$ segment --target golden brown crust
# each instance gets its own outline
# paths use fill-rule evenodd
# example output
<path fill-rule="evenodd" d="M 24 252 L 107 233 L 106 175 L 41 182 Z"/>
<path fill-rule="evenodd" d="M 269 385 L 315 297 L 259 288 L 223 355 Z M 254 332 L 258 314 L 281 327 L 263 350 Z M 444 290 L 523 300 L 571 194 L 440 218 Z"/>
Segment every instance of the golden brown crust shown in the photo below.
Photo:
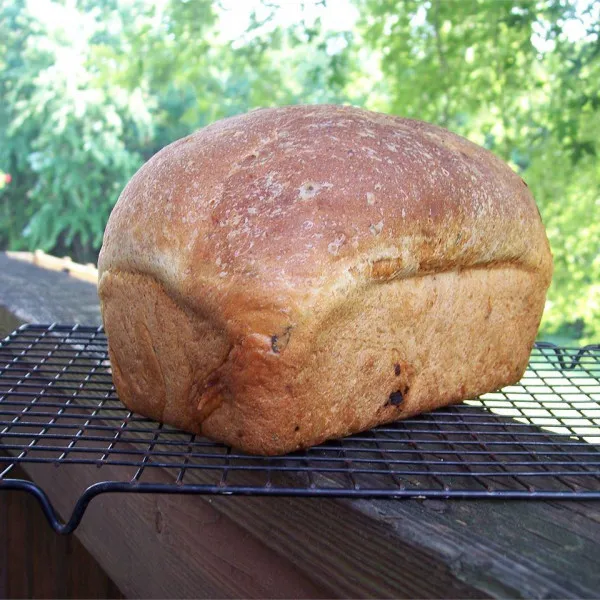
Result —
<path fill-rule="evenodd" d="M 429 124 L 339 106 L 302 106 L 260 110 L 217 123 L 165 148 L 140 169 L 121 195 L 107 226 L 99 264 L 101 298 L 119 395 L 133 409 L 252 451 L 267 453 L 282 452 L 460 399 L 513 381 L 521 374 L 536 333 L 552 271 L 550 250 L 534 200 L 523 181 L 492 154 L 449 132 Z M 383 404 L 398 381 L 390 372 L 397 364 L 410 389 L 400 408 Z M 192 366 L 178 368 L 173 360 L 163 364 L 168 351 L 173 356 L 193 355 Z M 448 356 L 435 349 L 442 341 L 432 326 L 452 331 L 443 345 Z M 397 362 L 390 363 L 391 350 L 378 352 L 383 342 L 397 354 Z M 467 354 L 461 346 L 470 336 L 476 337 Z M 495 316 L 480 323 L 475 317 L 482 311 Z M 420 305 L 436 298 L 428 312 Z M 158 413 L 161 402 L 174 408 Z M 455 373 L 445 381 L 439 370 Z M 194 351 L 182 350 L 183 339 Z"/>

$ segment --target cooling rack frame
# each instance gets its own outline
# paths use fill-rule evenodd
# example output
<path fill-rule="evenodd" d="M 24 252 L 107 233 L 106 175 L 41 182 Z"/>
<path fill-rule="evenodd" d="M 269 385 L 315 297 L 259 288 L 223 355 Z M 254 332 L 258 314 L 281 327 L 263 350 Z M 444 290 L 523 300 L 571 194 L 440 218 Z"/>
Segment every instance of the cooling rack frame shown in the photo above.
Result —
<path fill-rule="evenodd" d="M 117 399 L 110 375 L 103 329 L 79 325 L 23 325 L 0 343 L 0 438 L 5 454 L 0 454 L 0 489 L 24 490 L 37 498 L 51 526 L 59 533 L 70 533 L 78 526 L 91 499 L 103 493 L 138 493 L 368 498 L 519 499 L 600 499 L 600 344 L 570 349 L 543 342 L 535 344 L 528 371 L 520 384 L 456 407 L 451 407 L 283 457 L 254 457 L 238 453 L 223 445 L 177 431 L 131 413 Z M 98 466 L 99 481 L 83 489 L 67 521 L 62 520 L 45 490 L 33 481 L 9 476 L 17 464 L 67 469 L 74 465 Z M 102 466 L 109 464 L 123 470 L 123 479 L 102 480 Z M 148 474 L 159 469 L 170 476 L 169 483 L 157 482 Z"/>

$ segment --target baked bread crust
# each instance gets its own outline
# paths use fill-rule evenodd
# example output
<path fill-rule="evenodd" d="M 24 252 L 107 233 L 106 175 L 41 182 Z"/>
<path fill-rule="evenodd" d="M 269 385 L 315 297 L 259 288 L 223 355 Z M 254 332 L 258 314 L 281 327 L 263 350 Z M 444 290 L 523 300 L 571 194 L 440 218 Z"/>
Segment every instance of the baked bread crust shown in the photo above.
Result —
<path fill-rule="evenodd" d="M 99 293 L 117 392 L 129 409 L 190 431 L 200 433 L 250 452 L 275 455 L 462 400 L 519 380 L 524 371 L 539 325 L 552 272 L 551 253 L 537 207 L 524 181 L 490 152 L 434 125 L 347 107 L 322 105 L 264 109 L 218 122 L 168 146 L 147 162 L 126 186 L 109 219 L 99 260 Z"/>

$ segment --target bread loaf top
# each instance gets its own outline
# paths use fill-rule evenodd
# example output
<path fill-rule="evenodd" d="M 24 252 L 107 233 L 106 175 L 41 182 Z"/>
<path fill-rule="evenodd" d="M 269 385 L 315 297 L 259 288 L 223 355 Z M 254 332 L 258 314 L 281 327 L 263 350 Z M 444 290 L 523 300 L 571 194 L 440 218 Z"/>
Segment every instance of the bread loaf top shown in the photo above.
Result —
<path fill-rule="evenodd" d="M 452 270 L 511 265 L 539 273 L 546 286 L 551 278 L 552 260 L 545 231 L 533 198 L 524 181 L 492 153 L 439 127 L 422 122 L 370 112 L 346 106 L 320 105 L 262 109 L 220 121 L 162 149 L 138 171 L 121 194 L 108 223 L 99 262 L 100 277 L 108 270 L 143 272 L 159 280 L 176 299 L 197 310 L 217 311 L 230 324 L 244 311 L 244 328 L 259 330 L 277 313 L 280 319 L 294 321 L 294 312 L 312 309 L 325 296 L 347 295 L 356 286 Z"/>

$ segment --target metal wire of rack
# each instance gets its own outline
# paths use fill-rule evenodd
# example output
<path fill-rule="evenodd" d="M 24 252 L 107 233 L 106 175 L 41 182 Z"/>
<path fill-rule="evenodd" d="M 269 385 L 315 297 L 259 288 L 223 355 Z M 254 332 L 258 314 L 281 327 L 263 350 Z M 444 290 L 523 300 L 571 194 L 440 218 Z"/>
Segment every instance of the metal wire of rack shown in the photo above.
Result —
<path fill-rule="evenodd" d="M 282 457 L 255 457 L 238 452 L 221 444 L 173 429 L 129 412 L 118 399 L 112 383 L 105 335 L 100 327 L 53 325 L 24 325 L 0 343 L 0 489 L 22 489 L 35 495 L 55 531 L 68 534 L 77 527 L 91 499 L 105 492 L 269 495 L 392 498 L 479 498 L 600 499 L 600 345 L 573 349 L 540 342 L 533 350 L 527 372 L 519 384 L 455 406 Z M 32 481 L 10 476 L 20 464 L 27 469 L 98 467 L 96 481 L 83 490 L 68 520 L 63 523 L 44 490 Z"/>

